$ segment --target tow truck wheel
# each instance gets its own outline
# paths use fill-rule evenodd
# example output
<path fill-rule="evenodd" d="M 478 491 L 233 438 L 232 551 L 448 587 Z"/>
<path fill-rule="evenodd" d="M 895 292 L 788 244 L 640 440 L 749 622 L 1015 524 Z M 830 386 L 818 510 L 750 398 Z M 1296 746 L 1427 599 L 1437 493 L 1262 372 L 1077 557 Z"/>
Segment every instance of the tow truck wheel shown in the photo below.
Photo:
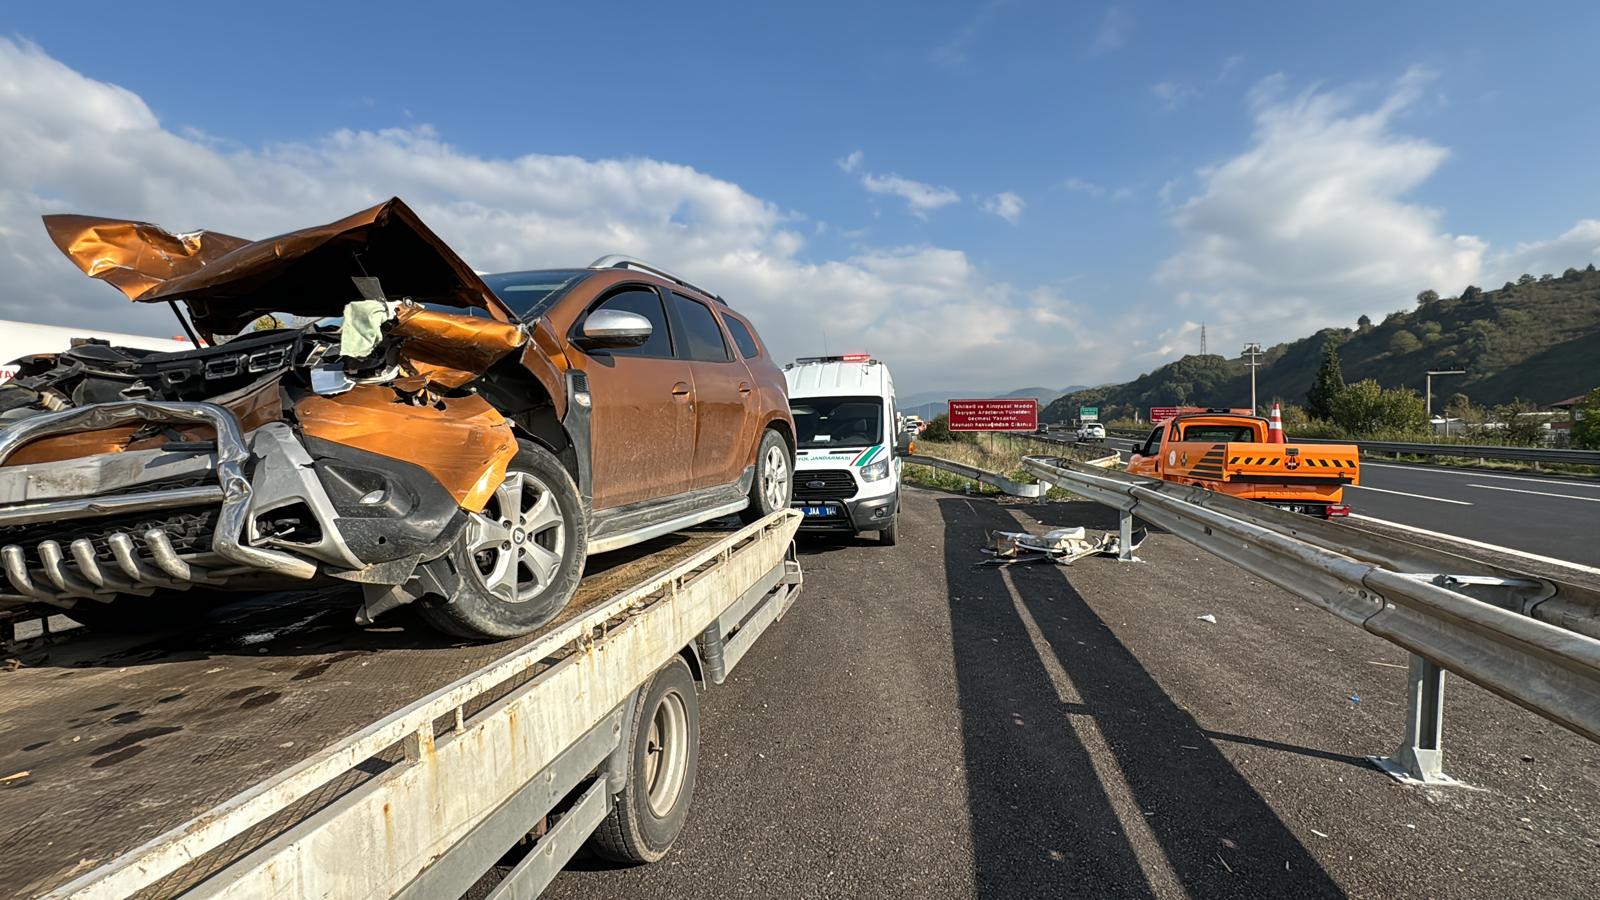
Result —
<path fill-rule="evenodd" d="M 535 444 L 521 440 L 518 452 L 482 513 L 472 514 L 449 553 L 461 577 L 455 595 L 447 599 L 430 598 L 419 604 L 419 612 L 426 622 L 445 632 L 470 639 L 498 639 L 529 633 L 551 620 L 566 606 L 578 587 L 586 555 L 586 534 L 582 503 L 570 475 L 554 454 Z"/>
<path fill-rule="evenodd" d="M 792 459 L 786 442 L 776 430 L 768 428 L 763 433 L 756 457 L 755 470 L 748 506 L 740 514 L 741 519 L 747 523 L 752 523 L 774 512 L 788 507 L 792 496 L 793 470 Z"/>
<path fill-rule="evenodd" d="M 592 836 L 591 848 L 601 857 L 620 863 L 639 864 L 657 861 L 668 852 L 682 828 L 689 810 L 696 782 L 699 731 L 697 697 L 692 674 L 682 657 L 676 657 L 653 676 L 633 712 L 623 749 L 627 753 L 628 778 L 611 811 Z"/>

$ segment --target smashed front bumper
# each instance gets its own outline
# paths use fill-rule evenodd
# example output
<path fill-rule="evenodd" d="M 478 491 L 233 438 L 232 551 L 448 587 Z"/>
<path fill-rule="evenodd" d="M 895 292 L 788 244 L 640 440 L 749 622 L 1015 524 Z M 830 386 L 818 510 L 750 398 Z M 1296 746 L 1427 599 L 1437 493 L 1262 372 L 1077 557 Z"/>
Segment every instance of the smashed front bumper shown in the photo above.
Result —
<path fill-rule="evenodd" d="M 71 609 L 81 599 L 108 601 L 119 595 L 223 584 L 242 576 L 304 582 L 319 575 L 319 562 L 350 569 L 362 566 L 336 535 L 326 493 L 309 468 L 312 460 L 287 424 L 273 423 L 244 436 L 234 415 L 214 403 L 129 400 L 85 406 L 27 418 L 0 431 L 0 558 L 5 578 L 0 583 L 0 607 L 37 601 Z M 160 449 L 101 454 L 62 461 L 2 466 L 22 446 L 46 437 L 128 425 L 200 426 L 215 432 L 214 442 L 171 442 Z M 261 533 L 262 515 L 274 504 L 291 507 L 298 518 L 327 519 L 288 537 Z"/>

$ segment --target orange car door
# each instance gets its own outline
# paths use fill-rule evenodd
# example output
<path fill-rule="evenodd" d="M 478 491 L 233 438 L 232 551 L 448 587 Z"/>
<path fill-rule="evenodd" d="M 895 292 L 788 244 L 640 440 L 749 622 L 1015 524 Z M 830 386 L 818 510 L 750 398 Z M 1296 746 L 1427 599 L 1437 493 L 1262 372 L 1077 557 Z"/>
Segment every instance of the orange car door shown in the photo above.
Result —
<path fill-rule="evenodd" d="M 683 338 L 678 345 L 679 355 L 687 359 L 692 367 L 695 397 L 695 439 L 690 483 L 693 488 L 713 487 L 737 481 L 753 453 L 753 438 L 749 435 L 754 389 L 753 380 L 747 368 L 737 357 L 710 307 L 696 300 L 669 292 L 675 334 Z"/>
<path fill-rule="evenodd" d="M 605 509 L 666 497 L 688 491 L 694 442 L 694 386 L 690 363 L 675 357 L 672 333 L 661 297 L 653 288 L 634 284 L 614 290 L 595 307 L 638 313 L 652 322 L 653 332 L 643 346 L 583 351 L 582 365 L 590 385 L 594 508 Z M 582 319 L 576 328 L 581 335 Z"/>

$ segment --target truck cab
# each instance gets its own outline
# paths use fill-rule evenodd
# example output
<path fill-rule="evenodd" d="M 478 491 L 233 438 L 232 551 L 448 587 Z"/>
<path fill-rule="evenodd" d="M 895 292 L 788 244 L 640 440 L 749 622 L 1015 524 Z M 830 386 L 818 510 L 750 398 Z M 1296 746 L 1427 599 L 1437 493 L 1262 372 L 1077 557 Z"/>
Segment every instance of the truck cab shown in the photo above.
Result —
<path fill-rule="evenodd" d="M 800 358 L 784 368 L 797 439 L 793 505 L 803 513 L 802 530 L 859 533 L 876 531 L 883 544 L 897 544 L 901 468 L 900 451 L 910 437 L 898 429 L 893 382 L 886 364 L 865 354 Z"/>
<path fill-rule="evenodd" d="M 1359 483 L 1359 450 L 1353 445 L 1323 444 L 1300 445 L 1272 442 L 1269 422 L 1264 418 L 1219 410 L 1181 415 L 1156 426 L 1144 442 L 1133 450 L 1127 469 L 1130 473 L 1186 484 L 1325 518 L 1348 516 L 1349 508 L 1343 501 L 1343 487 Z"/>

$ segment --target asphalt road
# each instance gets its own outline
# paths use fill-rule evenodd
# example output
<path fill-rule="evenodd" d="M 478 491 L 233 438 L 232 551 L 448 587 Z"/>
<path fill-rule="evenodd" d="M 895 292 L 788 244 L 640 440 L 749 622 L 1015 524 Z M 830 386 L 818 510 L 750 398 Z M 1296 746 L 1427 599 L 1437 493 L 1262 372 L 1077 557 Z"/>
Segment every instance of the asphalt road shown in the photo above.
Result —
<path fill-rule="evenodd" d="M 1345 492 L 1354 515 L 1470 540 L 1600 570 L 1600 482 L 1533 473 L 1523 474 L 1381 463 L 1368 459 L 1361 462 L 1361 485 Z M 1136 442 L 1112 437 L 1107 443 L 1127 457 L 1127 451 Z"/>
<path fill-rule="evenodd" d="M 1391 749 L 1401 736 L 1405 682 L 1404 653 L 1166 534 L 1151 535 L 1137 565 L 1092 558 L 1071 567 L 974 568 L 986 530 L 1066 525 L 1114 526 L 1105 510 L 1084 502 L 1024 506 L 909 489 L 900 546 L 802 542 L 807 585 L 797 604 L 724 684 L 703 694 L 701 775 L 689 823 L 672 853 L 658 864 L 625 870 L 582 860 L 554 881 L 549 898 L 678 897 L 1334 897 L 1339 896 L 1592 897 L 1592 861 L 1600 850 L 1600 748 L 1456 679 L 1449 683 L 1444 768 L 1476 789 L 1405 788 L 1369 767 L 1363 756 Z"/>

